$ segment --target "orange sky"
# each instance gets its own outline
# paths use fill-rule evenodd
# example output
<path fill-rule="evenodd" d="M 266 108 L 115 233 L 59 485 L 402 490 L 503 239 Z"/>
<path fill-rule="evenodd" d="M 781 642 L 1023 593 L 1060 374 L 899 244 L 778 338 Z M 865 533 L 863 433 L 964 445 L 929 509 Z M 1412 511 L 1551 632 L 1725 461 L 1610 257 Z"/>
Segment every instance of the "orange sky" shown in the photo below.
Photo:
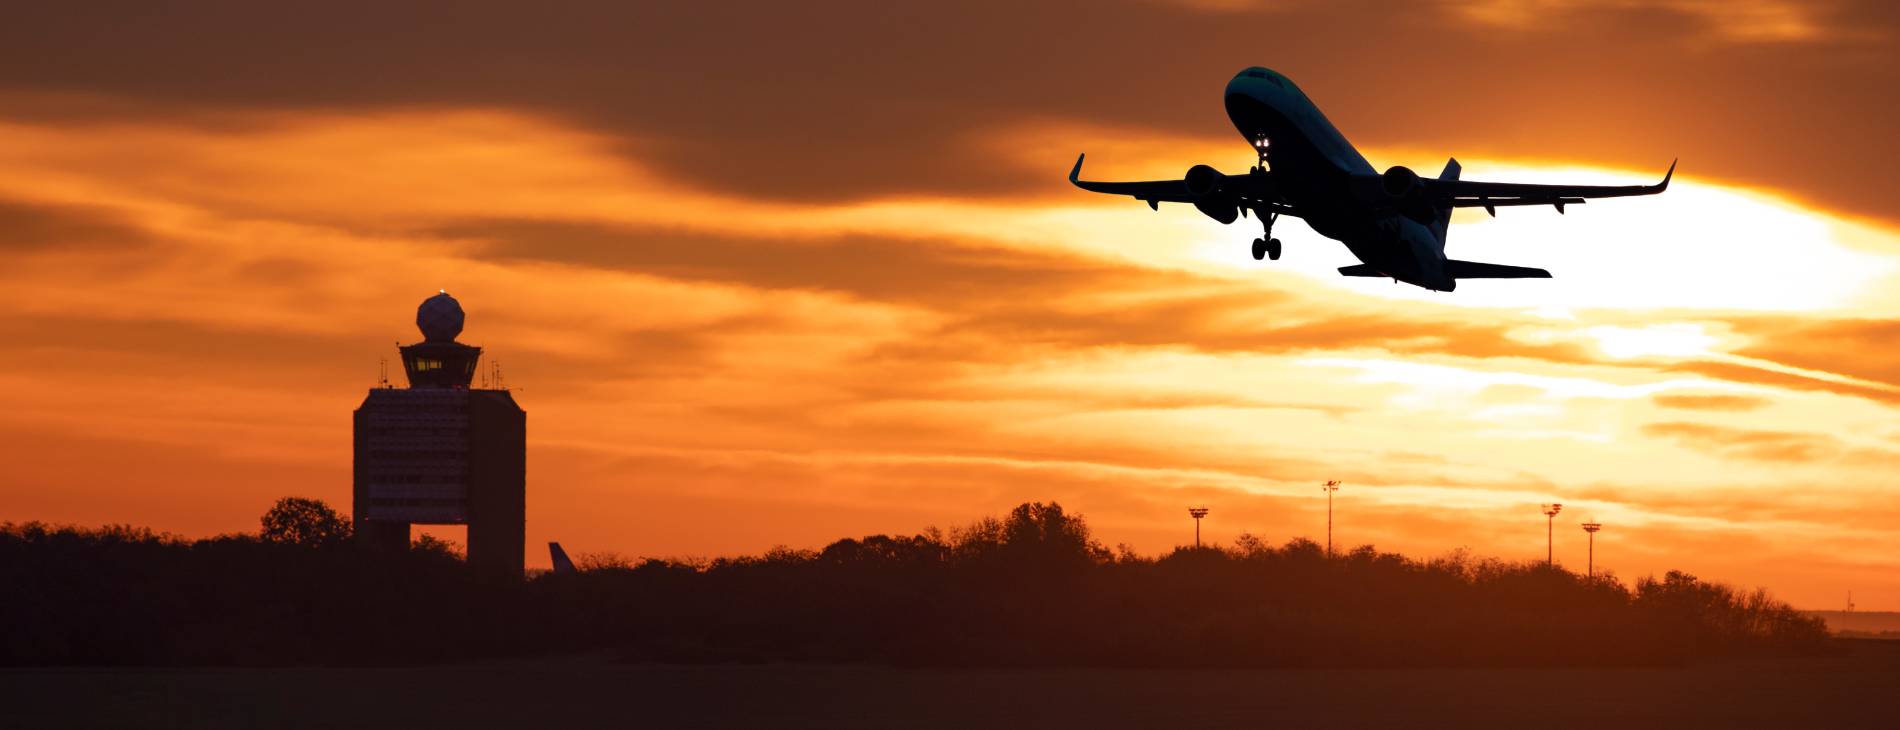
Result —
<path fill-rule="evenodd" d="M 207 5 L 189 15 L 133 5 L 106 19 L 44 6 L 0 33 L 0 383 L 0 520 L 143 524 L 192 536 L 248 529 L 276 496 L 305 494 L 348 506 L 349 417 L 425 296 L 445 287 L 468 308 L 466 340 L 500 361 L 529 416 L 529 541 L 629 555 L 712 555 L 960 523 L 1029 500 L 1056 500 L 1087 515 L 1103 539 L 1152 554 L 1192 538 L 1186 505 L 1208 504 L 1208 538 L 1324 536 L 1323 480 L 1338 479 L 1338 539 L 1427 556 L 1462 547 L 1511 559 L 1543 555 L 1542 502 L 1559 501 L 1558 559 L 1582 568 L 1584 518 L 1601 520 L 1597 562 L 1628 578 L 1670 568 L 1770 589 L 1806 608 L 1900 609 L 1900 514 L 1892 472 L 1899 459 L 1900 218 L 1891 214 L 1895 18 L 1884 3 L 1546 1 L 1434 4 L 1159 2 L 910 9 L 879 4 L 737 10 L 568 6 L 533 19 L 479 2 L 455 10 Z M 1648 183 L 1678 154 L 1682 172 L 1665 196 L 1457 217 L 1450 252 L 1461 258 L 1551 268 L 1555 280 L 1470 282 L 1451 295 L 1335 276 L 1348 253 L 1291 221 L 1281 262 L 1250 260 L 1251 221 L 1225 228 L 1182 205 L 1160 210 L 1069 189 L 1062 177 L 1079 150 L 1096 178 L 1174 176 L 1198 161 L 1243 170 L 1252 153 L 1227 127 L 1218 92 L 1237 69 L 1257 63 L 1289 73 L 1375 163 L 1434 171 L 1455 153 L 1470 179 Z"/>

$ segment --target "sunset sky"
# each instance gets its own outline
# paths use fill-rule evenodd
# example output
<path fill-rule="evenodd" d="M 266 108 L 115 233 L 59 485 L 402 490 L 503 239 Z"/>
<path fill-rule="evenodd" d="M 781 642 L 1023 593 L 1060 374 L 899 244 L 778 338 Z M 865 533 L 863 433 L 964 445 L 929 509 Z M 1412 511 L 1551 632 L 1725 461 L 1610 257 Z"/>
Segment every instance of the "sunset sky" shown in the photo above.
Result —
<path fill-rule="evenodd" d="M 1900 5 L 1882 2 L 1540 0 L 1462 2 L 1091 2 L 446 4 L 396 9 L 377 3 L 32 4 L 12 10 L 0 44 L 0 520 L 139 524 L 192 537 L 249 529 L 276 497 L 302 494 L 349 507 L 350 416 L 398 341 L 415 342 L 414 306 L 444 288 L 469 312 L 462 341 L 486 347 L 529 415 L 529 561 L 545 566 L 544 542 L 629 556 L 709 556 L 962 524 L 1028 500 L 1054 500 L 1087 516 L 1100 538 L 1151 555 L 1193 540 L 1187 505 L 1208 505 L 1207 539 L 1325 537 L 1324 480 L 1337 479 L 1337 540 L 1429 557 L 1460 548 L 1514 560 L 1544 556 L 1543 502 L 1558 501 L 1557 559 L 1582 570 L 1585 519 L 1601 520 L 1596 563 L 1628 579 L 1673 568 L 1772 591 L 1804 608 L 1900 609 L 1900 216 L 1892 203 L 1900 154 Z M 1335 274 L 1351 254 L 1292 219 L 1282 223 L 1283 260 L 1254 262 L 1246 250 L 1258 227 L 1077 191 L 1064 178 L 1079 151 L 1092 179 L 1171 179 L 1198 162 L 1242 172 L 1254 158 L 1221 109 L 1223 85 L 1250 64 L 1288 74 L 1378 168 L 1400 163 L 1432 175 L 1454 154 L 1470 180 L 1649 184 L 1678 156 L 1676 181 L 1663 196 L 1457 215 L 1450 232 L 1453 257 L 1551 269 L 1555 280 L 1466 282 L 1450 295 Z"/>

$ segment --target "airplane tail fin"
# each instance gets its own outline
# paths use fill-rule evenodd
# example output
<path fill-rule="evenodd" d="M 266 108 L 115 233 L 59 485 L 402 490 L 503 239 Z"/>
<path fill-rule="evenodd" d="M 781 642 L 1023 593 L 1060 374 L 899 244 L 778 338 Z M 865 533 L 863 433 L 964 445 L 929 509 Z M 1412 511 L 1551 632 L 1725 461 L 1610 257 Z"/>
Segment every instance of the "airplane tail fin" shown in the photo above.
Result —
<path fill-rule="evenodd" d="M 1477 262 L 1453 260 L 1444 260 L 1444 274 L 1453 279 L 1544 278 L 1551 278 L 1551 274 L 1544 269 Z"/>
<path fill-rule="evenodd" d="M 576 567 L 559 543 L 552 541 L 548 543 L 553 574 L 568 574 L 577 572 Z"/>
<path fill-rule="evenodd" d="M 1452 207 L 1446 206 L 1437 209 L 1438 217 L 1431 227 L 1433 233 L 1441 245 L 1445 242 L 1452 211 Z M 1461 172 L 1461 166 L 1455 158 L 1450 158 L 1438 178 L 1442 181 L 1454 181 L 1458 179 Z"/>

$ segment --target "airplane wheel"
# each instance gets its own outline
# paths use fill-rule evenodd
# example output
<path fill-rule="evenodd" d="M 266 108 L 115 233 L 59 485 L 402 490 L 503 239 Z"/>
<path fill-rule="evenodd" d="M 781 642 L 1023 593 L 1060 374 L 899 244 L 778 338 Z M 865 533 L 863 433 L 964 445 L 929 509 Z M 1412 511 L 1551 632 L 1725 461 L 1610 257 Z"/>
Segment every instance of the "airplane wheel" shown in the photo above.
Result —
<path fill-rule="evenodd" d="M 1281 242 L 1277 238 L 1266 241 L 1265 246 L 1266 252 L 1271 259 L 1275 260 L 1279 260 L 1282 251 Z"/>
<path fill-rule="evenodd" d="M 1268 251 L 1269 243 L 1263 239 L 1255 238 L 1252 244 L 1252 255 L 1255 260 L 1260 260 L 1264 258 Z M 1274 250 L 1275 248 L 1275 258 L 1277 258 L 1277 241 L 1275 241 Z"/>

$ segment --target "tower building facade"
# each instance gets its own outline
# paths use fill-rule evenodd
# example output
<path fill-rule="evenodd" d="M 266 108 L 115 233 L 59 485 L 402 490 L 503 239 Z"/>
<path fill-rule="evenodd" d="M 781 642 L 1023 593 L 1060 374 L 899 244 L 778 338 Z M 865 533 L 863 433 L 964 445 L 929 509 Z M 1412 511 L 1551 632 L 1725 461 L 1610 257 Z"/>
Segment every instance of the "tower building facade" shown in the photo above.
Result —
<path fill-rule="evenodd" d="M 493 574 L 522 575 L 525 544 L 525 414 L 505 388 L 471 388 L 482 349 L 457 342 L 466 317 L 458 301 L 444 292 L 422 302 L 415 320 L 424 340 L 399 347 L 408 388 L 372 388 L 354 416 L 353 521 L 357 541 L 389 550 L 407 550 L 412 524 L 466 524 L 468 565 Z"/>

